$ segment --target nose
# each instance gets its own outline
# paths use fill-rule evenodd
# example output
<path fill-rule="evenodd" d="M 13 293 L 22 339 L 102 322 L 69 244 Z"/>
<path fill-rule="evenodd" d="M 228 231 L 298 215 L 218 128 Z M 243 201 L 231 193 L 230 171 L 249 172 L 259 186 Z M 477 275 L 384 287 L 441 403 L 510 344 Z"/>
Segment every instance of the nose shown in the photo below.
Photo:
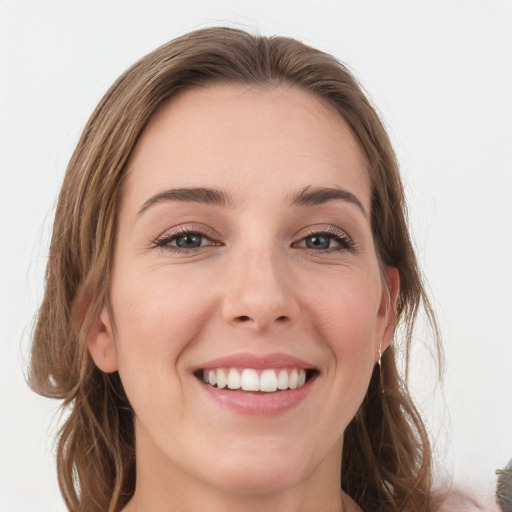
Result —
<path fill-rule="evenodd" d="M 294 292 L 295 286 L 294 280 L 288 271 L 284 262 L 277 262 L 278 258 L 269 251 L 253 249 L 241 254 L 229 263 L 229 270 L 225 276 L 222 312 L 224 319 L 232 325 L 249 328 L 260 331 L 279 325 L 292 324 L 299 316 L 299 306 Z"/>

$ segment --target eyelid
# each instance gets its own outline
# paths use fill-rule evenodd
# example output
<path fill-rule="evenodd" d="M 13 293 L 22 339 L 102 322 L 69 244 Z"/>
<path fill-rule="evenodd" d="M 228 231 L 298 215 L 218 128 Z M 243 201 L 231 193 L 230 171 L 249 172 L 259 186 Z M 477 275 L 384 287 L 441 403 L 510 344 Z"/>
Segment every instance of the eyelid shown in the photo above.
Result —
<path fill-rule="evenodd" d="M 221 238 L 219 234 L 204 224 L 196 224 L 194 223 L 176 226 L 165 231 L 150 243 L 151 247 L 156 248 L 172 250 L 179 252 L 191 252 L 196 251 L 202 247 L 220 246 L 223 245 L 219 240 Z M 342 229 L 332 225 L 315 225 L 306 227 L 295 236 L 295 240 L 291 245 L 292 247 L 299 248 L 298 244 L 308 237 L 322 235 L 337 239 L 339 246 L 322 250 L 318 250 L 308 249 L 316 253 L 325 253 L 339 251 L 347 251 L 355 249 L 355 245 L 351 237 Z M 183 235 L 191 234 L 192 232 L 200 235 L 213 243 L 206 245 L 191 249 L 186 249 L 171 245 L 170 242 Z"/>
<path fill-rule="evenodd" d="M 170 245 L 168 242 L 181 236 L 193 233 L 197 233 L 212 242 L 214 242 L 208 246 L 217 245 L 222 245 L 218 241 L 219 235 L 209 227 L 201 224 L 188 224 L 184 225 L 176 226 L 165 231 L 150 243 L 151 246 L 157 248 L 165 248 L 169 249 L 174 248 L 181 252 L 188 251 L 184 249 Z M 197 250 L 197 248 L 189 250 Z"/>
<path fill-rule="evenodd" d="M 322 251 L 318 250 L 312 250 L 317 253 L 322 252 L 326 253 L 330 251 L 349 250 L 354 249 L 355 245 L 351 237 L 342 229 L 331 225 L 316 225 L 314 226 L 309 226 L 297 234 L 296 240 L 298 240 L 291 245 L 295 246 L 306 238 L 317 235 L 326 235 L 339 240 L 340 242 L 340 247 L 326 249 Z"/>
<path fill-rule="evenodd" d="M 342 229 L 332 225 L 312 225 L 314 226 L 309 226 L 300 231 L 295 238 L 301 239 L 309 236 L 321 234 L 325 234 L 349 240 L 351 241 L 351 237 Z"/>

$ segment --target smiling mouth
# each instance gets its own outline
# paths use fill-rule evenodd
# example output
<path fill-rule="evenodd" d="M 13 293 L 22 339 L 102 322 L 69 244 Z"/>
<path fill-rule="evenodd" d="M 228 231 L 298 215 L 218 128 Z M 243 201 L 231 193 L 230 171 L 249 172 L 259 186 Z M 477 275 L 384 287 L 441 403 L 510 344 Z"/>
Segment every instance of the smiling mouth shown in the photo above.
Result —
<path fill-rule="evenodd" d="M 240 368 L 217 368 L 213 369 L 202 369 L 194 374 L 205 383 L 213 388 L 254 392 L 274 393 L 275 392 L 297 389 L 303 386 L 313 377 L 318 373 L 316 370 L 308 370 L 300 368 L 290 368 L 268 369 L 258 370 L 250 368 L 238 369 Z"/>

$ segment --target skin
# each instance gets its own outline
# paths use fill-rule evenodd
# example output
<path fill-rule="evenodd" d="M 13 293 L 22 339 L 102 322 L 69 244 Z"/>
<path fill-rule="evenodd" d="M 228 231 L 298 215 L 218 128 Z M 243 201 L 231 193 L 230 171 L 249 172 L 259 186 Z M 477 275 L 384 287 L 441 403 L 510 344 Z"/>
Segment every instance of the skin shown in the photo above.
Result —
<path fill-rule="evenodd" d="M 148 124 L 131 157 L 122 196 L 110 289 L 110 308 L 105 306 L 88 337 L 89 350 L 97 366 L 107 373 L 118 370 L 135 413 L 137 470 L 136 493 L 124 511 L 185 511 L 206 509 L 214 512 L 272 510 L 284 512 L 357 510 L 357 506 L 339 490 L 343 432 L 362 402 L 380 348 L 387 348 L 394 330 L 396 297 L 399 285 L 396 269 L 382 269 L 375 252 L 370 223 L 370 188 L 361 152 L 349 128 L 339 115 L 312 95 L 293 88 L 263 89 L 217 85 L 188 91 L 164 106 Z M 259 355 L 278 352 L 301 358 L 318 369 L 306 398 L 297 406 L 278 415 L 245 415 L 222 407 L 210 399 L 192 370 L 205 361 L 242 352 Z M 167 189 L 209 187 L 225 192 L 231 204 L 218 205 L 172 200 L 150 200 Z M 290 196 L 319 186 L 347 190 L 361 203 L 337 198 L 318 205 L 290 205 Z M 176 247 L 176 228 L 205 234 L 199 247 L 184 251 Z M 328 248 L 308 248 L 312 233 L 326 233 Z M 344 246 L 348 236 L 352 247 Z"/>

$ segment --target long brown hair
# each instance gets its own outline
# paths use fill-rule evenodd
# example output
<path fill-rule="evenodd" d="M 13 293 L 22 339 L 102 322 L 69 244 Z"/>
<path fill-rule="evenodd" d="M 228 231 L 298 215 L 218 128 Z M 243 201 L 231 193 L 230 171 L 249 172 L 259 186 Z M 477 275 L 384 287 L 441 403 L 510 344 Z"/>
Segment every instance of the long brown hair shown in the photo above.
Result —
<path fill-rule="evenodd" d="M 403 189 L 393 149 L 379 117 L 351 73 L 333 57 L 290 38 L 254 36 L 232 28 L 210 28 L 190 33 L 155 50 L 126 71 L 110 88 L 88 121 L 70 162 L 59 197 L 46 275 L 46 287 L 34 334 L 29 378 L 32 389 L 45 396 L 62 399 L 69 412 L 58 436 L 57 464 L 61 492 L 70 511 L 117 512 L 127 503 L 135 489 L 135 444 L 132 411 L 117 373 L 103 374 L 94 364 L 86 348 L 85 336 L 106 302 L 120 193 L 127 162 L 142 131 L 158 109 L 181 91 L 215 82 L 250 85 L 268 88 L 286 84 L 312 93 L 335 108 L 350 126 L 366 160 L 371 186 L 373 235 L 381 265 L 397 267 L 400 278 L 398 305 L 401 337 L 396 335 L 391 347 L 383 354 L 381 370 L 376 364 L 363 404 L 344 434 L 341 487 L 366 510 L 426 512 L 434 508 L 431 486 L 431 452 L 425 427 L 398 372 L 394 355 L 398 347 L 408 360 L 416 314 L 422 306 L 438 341 L 435 317 L 425 292 L 407 227 Z"/>

